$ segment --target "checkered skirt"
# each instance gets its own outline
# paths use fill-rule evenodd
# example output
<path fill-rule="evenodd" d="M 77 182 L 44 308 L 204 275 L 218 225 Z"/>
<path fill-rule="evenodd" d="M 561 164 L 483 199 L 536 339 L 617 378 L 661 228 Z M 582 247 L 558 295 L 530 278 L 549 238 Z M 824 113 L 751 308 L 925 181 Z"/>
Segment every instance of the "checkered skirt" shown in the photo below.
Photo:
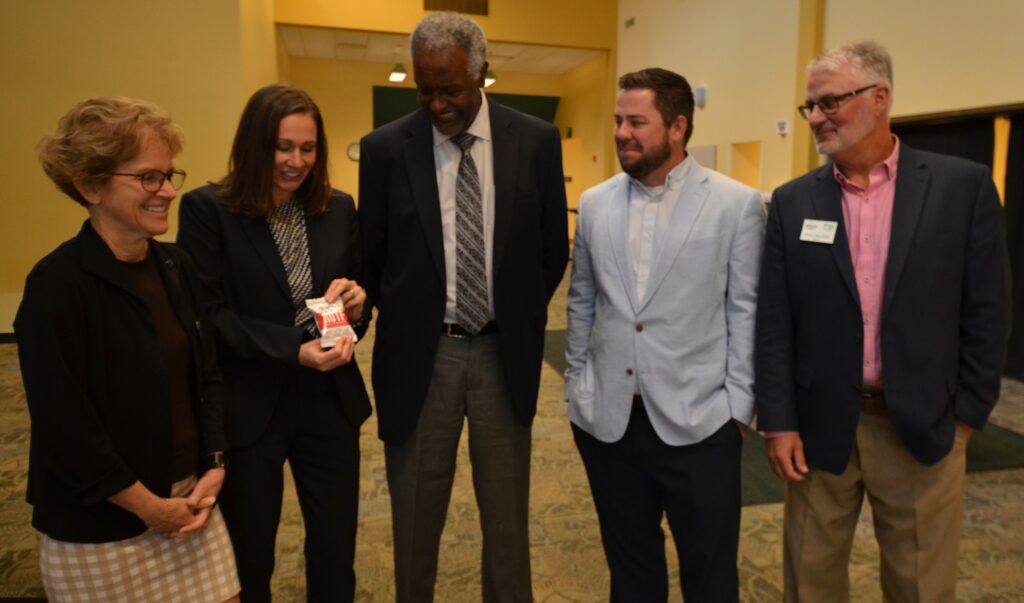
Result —
<path fill-rule="evenodd" d="M 240 592 L 233 551 L 225 523 L 219 509 L 215 506 L 205 527 L 185 538 L 174 539 L 152 530 L 130 539 L 106 543 L 73 543 L 58 541 L 42 534 L 40 545 L 40 563 L 43 583 L 49 602 L 132 603 L 136 602 L 185 603 L 221 603 Z M 194 477 L 176 483 L 172 488 L 172 495 L 181 496 L 190 492 L 196 481 Z"/>

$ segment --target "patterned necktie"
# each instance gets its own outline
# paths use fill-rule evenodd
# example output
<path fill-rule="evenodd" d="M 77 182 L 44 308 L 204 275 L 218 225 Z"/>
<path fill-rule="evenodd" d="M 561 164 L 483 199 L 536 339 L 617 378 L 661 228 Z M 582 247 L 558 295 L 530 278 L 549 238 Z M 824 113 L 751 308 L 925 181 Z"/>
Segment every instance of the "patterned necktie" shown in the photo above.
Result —
<path fill-rule="evenodd" d="M 475 162 L 469 151 L 476 139 L 472 134 L 464 132 L 450 138 L 462 151 L 455 188 L 456 206 L 456 322 L 473 335 L 477 333 L 489 322 L 488 292 L 485 266 L 486 258 L 484 244 L 482 195 L 479 177 Z"/>

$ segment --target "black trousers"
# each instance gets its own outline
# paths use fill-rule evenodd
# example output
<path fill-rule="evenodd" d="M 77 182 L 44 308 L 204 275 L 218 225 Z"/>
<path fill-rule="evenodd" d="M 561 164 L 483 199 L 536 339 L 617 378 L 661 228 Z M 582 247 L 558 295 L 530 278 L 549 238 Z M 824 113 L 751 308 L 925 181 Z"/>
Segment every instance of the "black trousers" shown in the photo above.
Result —
<path fill-rule="evenodd" d="M 307 369 L 296 368 L 285 388 L 267 430 L 253 445 L 230 452 L 227 474 L 221 497 L 222 510 L 232 540 L 245 603 L 271 602 L 270 583 L 275 561 L 275 542 L 281 511 L 283 488 L 283 464 L 287 460 L 292 472 L 304 522 L 307 600 L 313 602 L 353 601 L 355 588 L 354 558 L 358 503 L 359 467 L 359 431 L 344 416 L 330 375 L 322 375 Z"/>
<path fill-rule="evenodd" d="M 668 577 L 661 520 L 666 514 L 676 544 L 683 596 L 687 603 L 738 602 L 737 558 L 740 515 L 740 457 L 742 438 L 735 423 L 730 420 L 711 436 L 694 445 L 674 446 L 663 443 L 654 430 L 638 396 L 634 402 L 629 424 L 622 439 L 613 443 L 601 442 L 573 424 L 574 437 L 586 469 L 599 520 L 603 543 L 611 575 L 611 602 L 631 603 L 664 602 L 668 596 Z"/>

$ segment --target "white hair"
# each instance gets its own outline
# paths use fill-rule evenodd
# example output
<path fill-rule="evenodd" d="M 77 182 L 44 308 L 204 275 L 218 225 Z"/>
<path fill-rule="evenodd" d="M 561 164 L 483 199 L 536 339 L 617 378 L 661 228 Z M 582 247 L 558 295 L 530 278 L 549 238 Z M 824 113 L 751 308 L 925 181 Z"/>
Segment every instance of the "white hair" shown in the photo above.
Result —
<path fill-rule="evenodd" d="M 420 50 L 435 51 L 445 50 L 456 46 L 464 49 L 468 55 L 468 75 L 474 79 L 480 77 L 486 61 L 486 39 L 482 30 L 476 22 L 465 16 L 455 12 L 445 11 L 430 14 L 419 22 L 410 37 L 410 52 L 414 64 L 416 55 Z"/>
<path fill-rule="evenodd" d="M 840 70 L 843 66 L 848 66 L 851 74 L 855 79 L 865 85 L 872 83 L 885 83 L 890 90 L 889 103 L 891 109 L 893 93 L 893 71 L 891 57 L 886 49 L 879 43 L 872 41 L 862 41 L 842 45 L 823 52 L 810 61 L 807 67 L 808 74 L 823 71 L 834 72 Z"/>

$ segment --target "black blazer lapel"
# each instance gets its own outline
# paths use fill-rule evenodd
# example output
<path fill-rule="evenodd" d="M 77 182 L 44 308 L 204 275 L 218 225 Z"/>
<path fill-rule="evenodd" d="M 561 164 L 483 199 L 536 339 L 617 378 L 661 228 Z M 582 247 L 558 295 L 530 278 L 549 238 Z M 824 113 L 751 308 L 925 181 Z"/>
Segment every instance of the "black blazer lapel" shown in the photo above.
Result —
<path fill-rule="evenodd" d="M 267 267 L 286 299 L 291 300 L 291 294 L 284 268 L 266 220 L 257 220 L 240 217 L 243 229 L 257 253 Z"/>
<path fill-rule="evenodd" d="M 445 280 L 445 267 L 440 206 L 433 147 L 433 135 L 429 118 L 425 110 L 420 109 L 409 130 L 409 136 L 404 142 L 402 150 L 410 184 L 410 192 L 421 222 L 434 264 L 441 281 Z"/>
<path fill-rule="evenodd" d="M 121 266 L 111 250 L 87 220 L 83 225 L 79 235 L 81 241 L 82 249 L 80 264 L 83 269 L 131 294 L 140 305 L 144 308 L 144 303 L 131 283 L 125 269 Z"/>
<path fill-rule="evenodd" d="M 150 245 L 150 253 L 156 254 L 158 268 L 160 272 L 170 304 L 182 325 L 186 326 L 190 322 L 189 317 L 182 316 L 181 284 L 180 267 L 177 262 L 166 253 L 156 242 Z"/>
<path fill-rule="evenodd" d="M 925 202 L 930 176 L 925 163 L 913 150 L 905 145 L 901 145 L 898 171 L 894 196 L 892 220 L 883 298 L 882 317 L 886 316 L 907 259 Z"/>
<path fill-rule="evenodd" d="M 832 172 L 832 163 L 828 163 L 817 171 L 816 175 L 817 181 L 811 191 L 811 198 L 817 219 L 834 222 L 838 225 L 837 232 L 831 248 L 834 260 L 852 298 L 859 308 L 859 294 L 856 286 L 849 246 L 842 210 L 842 194 L 838 183 L 835 179 Z"/>
<path fill-rule="evenodd" d="M 493 100 L 488 99 L 492 136 L 493 164 L 493 175 L 495 190 L 494 224 L 492 258 L 492 275 L 498 275 L 505 248 L 509 239 L 514 210 L 518 172 L 519 136 L 510 119 L 508 111 Z"/>

